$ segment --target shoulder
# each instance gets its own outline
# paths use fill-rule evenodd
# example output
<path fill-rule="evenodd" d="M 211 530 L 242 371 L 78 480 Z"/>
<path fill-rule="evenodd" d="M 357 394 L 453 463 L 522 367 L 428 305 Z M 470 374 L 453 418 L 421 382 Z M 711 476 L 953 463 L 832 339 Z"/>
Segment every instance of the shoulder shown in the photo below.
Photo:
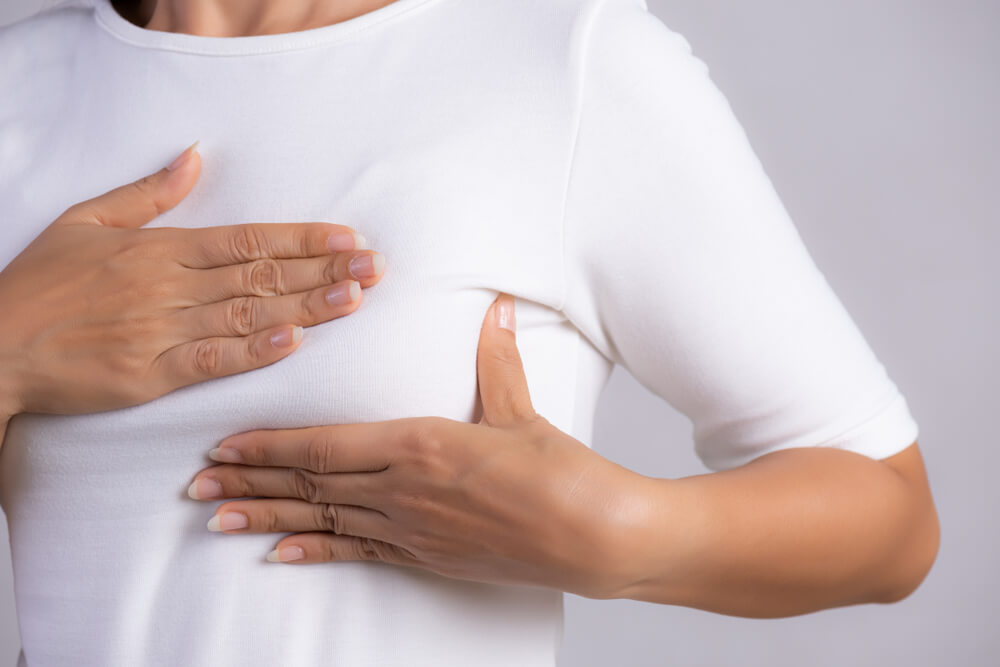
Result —
<path fill-rule="evenodd" d="M 45 9 L 18 21 L 0 27 L 0 77 L 35 75 L 39 73 L 37 68 L 50 68 L 54 66 L 69 66 L 76 46 L 85 35 L 87 27 L 91 22 L 92 7 L 88 0 L 65 0 L 49 4 Z"/>
<path fill-rule="evenodd" d="M 506 0 L 502 3 L 448 3 L 466 19 L 466 24 L 479 26 L 478 47 L 509 69 L 520 69 L 527 78 L 566 83 L 578 98 L 583 88 L 604 90 L 605 97 L 625 102 L 633 98 L 648 104 L 651 86 L 666 91 L 707 77 L 708 67 L 694 55 L 686 38 L 649 11 L 646 0 Z M 490 26 L 484 34 L 482 26 Z"/>

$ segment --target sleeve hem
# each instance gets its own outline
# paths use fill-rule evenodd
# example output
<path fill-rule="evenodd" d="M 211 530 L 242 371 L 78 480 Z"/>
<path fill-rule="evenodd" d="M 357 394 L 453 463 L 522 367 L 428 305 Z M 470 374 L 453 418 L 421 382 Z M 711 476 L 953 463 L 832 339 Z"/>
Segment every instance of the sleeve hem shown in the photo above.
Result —
<path fill-rule="evenodd" d="M 898 393 L 887 408 L 871 419 L 823 445 L 851 451 L 877 459 L 886 458 L 902 451 L 917 440 L 919 428 L 908 408 L 907 402 L 902 394 Z"/>
<path fill-rule="evenodd" d="M 904 396 L 897 392 L 891 402 L 879 413 L 847 431 L 835 437 L 811 446 L 835 448 L 854 452 L 876 460 L 887 458 L 902 451 L 918 440 L 919 427 L 912 415 Z M 730 457 L 702 458 L 703 462 L 711 471 L 721 471 L 742 466 L 763 455 L 782 450 L 810 446 L 798 441 L 791 440 L 763 450 Z"/>

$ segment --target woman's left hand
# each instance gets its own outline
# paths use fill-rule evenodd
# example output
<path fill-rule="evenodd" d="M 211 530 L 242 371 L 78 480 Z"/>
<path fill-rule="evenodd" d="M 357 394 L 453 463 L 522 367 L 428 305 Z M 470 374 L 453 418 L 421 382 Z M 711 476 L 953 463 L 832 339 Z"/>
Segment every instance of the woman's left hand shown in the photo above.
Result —
<path fill-rule="evenodd" d="M 299 564 L 349 560 L 366 560 L 421 567 L 449 577 L 486 582 L 549 587 L 596 599 L 614 597 L 641 575 L 629 570 L 636 532 L 654 509 L 646 488 L 651 479 L 608 461 L 534 412 L 514 334 L 513 297 L 501 293 L 485 316 L 478 347 L 476 368 L 484 415 L 478 424 L 428 417 L 284 430 L 251 431 L 225 439 L 209 456 L 223 463 L 200 472 L 188 492 L 198 500 L 253 497 L 221 504 L 208 528 L 228 533 L 296 532 L 280 540 L 267 559 Z"/>

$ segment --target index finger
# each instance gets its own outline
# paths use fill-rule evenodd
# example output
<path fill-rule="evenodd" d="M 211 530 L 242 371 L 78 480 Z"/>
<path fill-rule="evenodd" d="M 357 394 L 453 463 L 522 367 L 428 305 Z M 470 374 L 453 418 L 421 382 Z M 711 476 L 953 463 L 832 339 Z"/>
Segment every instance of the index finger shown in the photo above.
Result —
<path fill-rule="evenodd" d="M 342 424 L 294 429 L 250 431 L 226 438 L 208 454 L 215 461 L 255 466 L 299 468 L 317 473 L 376 472 L 388 468 L 393 457 L 392 452 L 407 436 L 406 419 L 367 423 Z"/>
<path fill-rule="evenodd" d="M 187 268 L 204 269 L 243 263 L 265 258 L 288 259 L 314 257 L 337 252 L 365 248 L 365 238 L 348 226 L 321 222 L 302 223 L 251 223 L 190 229 L 172 228 L 174 240 L 180 244 L 174 257 Z"/>

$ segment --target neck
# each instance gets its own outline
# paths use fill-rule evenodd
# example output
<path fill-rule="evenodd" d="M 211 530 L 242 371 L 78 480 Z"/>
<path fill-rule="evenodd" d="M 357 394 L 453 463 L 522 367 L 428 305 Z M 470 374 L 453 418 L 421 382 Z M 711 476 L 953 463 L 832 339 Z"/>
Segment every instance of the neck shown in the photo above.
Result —
<path fill-rule="evenodd" d="M 147 29 L 204 36 L 221 37 L 248 36 L 294 32 L 320 27 L 348 20 L 390 4 L 394 0 L 340 0 L 333 2 L 326 0 L 199 0 L 141 0 L 134 4 L 131 12 L 120 12 L 129 20 Z"/>

